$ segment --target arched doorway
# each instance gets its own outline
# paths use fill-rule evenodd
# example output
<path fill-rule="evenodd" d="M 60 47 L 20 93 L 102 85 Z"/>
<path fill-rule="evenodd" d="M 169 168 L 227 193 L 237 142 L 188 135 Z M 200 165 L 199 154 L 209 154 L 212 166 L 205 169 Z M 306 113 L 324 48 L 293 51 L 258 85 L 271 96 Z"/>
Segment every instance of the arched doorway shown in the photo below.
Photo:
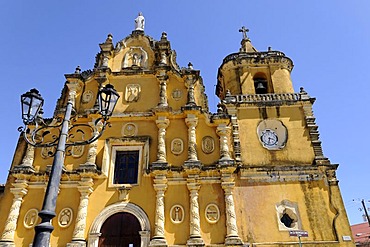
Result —
<path fill-rule="evenodd" d="M 117 226 L 115 222 L 122 222 L 125 225 L 127 221 L 129 225 L 132 220 L 136 226 L 133 228 L 140 237 L 140 241 L 139 245 L 134 245 L 134 247 L 146 247 L 149 245 L 150 237 L 150 223 L 148 218 L 145 212 L 138 206 L 134 204 L 126 202 L 118 202 L 107 207 L 102 210 L 96 217 L 91 225 L 88 238 L 88 242 L 87 246 L 90 247 L 107 246 L 111 247 L 116 246 L 125 246 L 123 245 L 108 245 L 110 244 L 102 245 L 100 243 L 100 238 L 108 238 L 104 236 L 104 232 L 111 231 L 109 230 L 112 226 L 116 231 L 115 227 Z M 124 225 L 121 228 L 121 229 L 125 227 Z M 139 226 L 136 225 L 137 222 Z"/>
<path fill-rule="evenodd" d="M 106 220 L 102 226 L 101 230 L 101 234 L 99 238 L 99 247 L 141 247 L 141 237 L 138 231 L 141 231 L 141 227 L 139 222 L 137 218 L 133 215 L 125 212 L 120 212 L 122 213 L 117 213 L 111 216 Z"/>

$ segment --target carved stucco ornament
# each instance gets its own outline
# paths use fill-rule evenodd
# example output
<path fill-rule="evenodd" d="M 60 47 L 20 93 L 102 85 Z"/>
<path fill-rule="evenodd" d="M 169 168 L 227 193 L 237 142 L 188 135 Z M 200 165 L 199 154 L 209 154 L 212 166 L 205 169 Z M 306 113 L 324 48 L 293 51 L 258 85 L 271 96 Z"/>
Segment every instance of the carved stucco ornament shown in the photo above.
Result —
<path fill-rule="evenodd" d="M 70 225 L 72 221 L 73 216 L 73 212 L 71 208 L 65 208 L 61 210 L 58 216 L 58 224 L 61 228 L 65 228 L 69 226 L 71 226 Z"/>
<path fill-rule="evenodd" d="M 179 138 L 176 138 L 172 140 L 171 145 L 171 152 L 176 155 L 180 155 L 184 150 L 184 144 L 183 140 Z"/>
<path fill-rule="evenodd" d="M 211 224 L 213 224 L 217 223 L 220 217 L 220 211 L 217 205 L 213 203 L 209 203 L 211 204 L 208 204 L 205 210 L 205 214 L 207 222 Z"/>
<path fill-rule="evenodd" d="M 53 156 L 55 152 L 55 147 L 43 147 L 41 150 L 41 154 L 42 158 L 46 159 Z"/>
<path fill-rule="evenodd" d="M 85 92 L 84 92 L 82 96 L 82 103 L 85 104 L 89 103 L 93 99 L 94 95 L 93 91 L 89 90 Z"/>
<path fill-rule="evenodd" d="M 73 146 L 71 151 L 72 157 L 77 158 L 81 157 L 83 155 L 84 151 L 84 147 L 83 145 L 79 145 L 77 146 Z"/>
<path fill-rule="evenodd" d="M 128 102 L 137 102 L 139 100 L 141 92 L 141 86 L 138 84 L 128 84 L 126 87 L 125 96 L 125 100 Z"/>
<path fill-rule="evenodd" d="M 124 125 L 122 129 L 122 135 L 126 137 L 130 137 L 138 135 L 137 134 L 137 129 L 138 131 L 136 124 L 132 123 L 128 123 Z"/>
<path fill-rule="evenodd" d="M 210 136 L 205 136 L 204 138 L 203 136 L 202 143 L 202 151 L 207 154 L 209 154 L 213 152 L 215 147 L 215 143 L 214 139 Z"/>
<path fill-rule="evenodd" d="M 175 224 L 179 224 L 183 222 L 185 214 L 184 208 L 180 205 L 177 204 L 177 205 L 172 206 L 170 210 L 170 216 L 171 222 Z"/>
<path fill-rule="evenodd" d="M 25 228 L 30 229 L 34 227 L 38 222 L 38 210 L 34 208 L 29 210 L 28 210 L 24 217 L 24 219 L 23 223 Z"/>
<path fill-rule="evenodd" d="M 173 99 L 177 101 L 181 99 L 183 95 L 183 94 L 182 90 L 178 89 L 175 89 L 173 90 L 171 95 Z"/>

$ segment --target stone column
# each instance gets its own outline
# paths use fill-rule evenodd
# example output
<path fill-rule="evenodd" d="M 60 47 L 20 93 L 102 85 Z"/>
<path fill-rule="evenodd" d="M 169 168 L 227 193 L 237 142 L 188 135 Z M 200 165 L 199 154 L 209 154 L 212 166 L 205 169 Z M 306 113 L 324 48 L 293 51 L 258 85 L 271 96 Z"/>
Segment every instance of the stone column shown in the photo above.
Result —
<path fill-rule="evenodd" d="M 167 87 L 168 77 L 166 73 L 166 70 L 160 70 L 157 76 L 158 79 L 160 83 L 159 85 L 160 87 L 160 101 L 158 105 L 158 107 L 168 107 L 167 91 Z"/>
<path fill-rule="evenodd" d="M 150 243 L 150 246 L 167 246 L 167 242 L 165 238 L 165 232 L 164 228 L 165 224 L 164 203 L 164 195 L 167 188 L 167 179 L 165 175 L 163 174 L 159 174 L 155 176 L 154 181 L 154 185 L 153 185 L 156 192 L 156 204 L 155 225 L 154 234 L 153 238 Z"/>
<path fill-rule="evenodd" d="M 89 200 L 89 196 L 92 192 L 93 190 L 92 185 L 93 187 L 93 179 L 89 177 L 83 177 L 79 183 L 78 190 L 80 193 L 80 201 L 78 209 L 75 223 L 75 227 L 73 233 L 72 239 L 72 243 L 68 244 L 67 246 L 79 247 L 86 246 L 85 234 L 86 226 L 87 213 Z"/>
<path fill-rule="evenodd" d="M 158 128 L 158 135 L 157 162 L 167 163 L 166 162 L 166 147 L 165 143 L 166 129 L 167 128 L 169 124 L 169 120 L 164 117 L 159 117 L 157 121 L 156 119 L 156 123 Z"/>
<path fill-rule="evenodd" d="M 241 240 L 238 235 L 238 231 L 237 226 L 235 209 L 233 195 L 233 190 L 235 186 L 235 183 L 232 174 L 223 174 L 221 180 L 222 180 L 221 185 L 224 191 L 226 212 L 226 221 L 227 233 L 225 241 L 225 245 L 241 245 L 243 244 Z"/>
<path fill-rule="evenodd" d="M 11 184 L 15 187 L 10 189 L 10 191 L 14 196 L 13 200 L 5 225 L 0 241 L 0 245 L 1 247 L 6 246 L 15 246 L 14 243 L 14 238 L 15 232 L 17 228 L 17 223 L 20 212 L 20 210 L 24 195 L 26 195 L 28 191 L 27 189 L 26 189 L 28 185 L 27 181 L 23 180 L 19 180 L 17 179 L 15 183 Z"/>
<path fill-rule="evenodd" d="M 200 184 L 196 181 L 196 177 L 189 177 L 187 183 L 187 187 L 190 193 L 190 237 L 187 242 L 187 245 L 204 245 L 204 243 L 201 237 L 200 230 L 200 217 L 199 212 L 198 193 L 200 188 Z"/>
<path fill-rule="evenodd" d="M 231 160 L 229 148 L 229 143 L 228 139 L 229 137 L 230 127 L 228 127 L 225 125 L 220 125 L 219 127 L 218 125 L 216 132 L 219 136 L 220 142 L 220 160 Z"/>
<path fill-rule="evenodd" d="M 198 161 L 197 151 L 196 144 L 196 127 L 198 123 L 198 119 L 195 115 L 191 114 L 188 114 L 187 118 L 185 120 L 186 124 L 188 127 L 188 161 Z"/>

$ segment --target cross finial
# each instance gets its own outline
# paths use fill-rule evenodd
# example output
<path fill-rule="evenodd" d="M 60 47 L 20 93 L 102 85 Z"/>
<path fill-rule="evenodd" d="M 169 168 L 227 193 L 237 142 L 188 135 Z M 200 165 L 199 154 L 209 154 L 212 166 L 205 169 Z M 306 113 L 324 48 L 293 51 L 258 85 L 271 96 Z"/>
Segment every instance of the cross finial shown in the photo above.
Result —
<path fill-rule="evenodd" d="M 244 26 L 243 25 L 241 29 L 238 29 L 240 30 L 238 31 L 243 33 L 243 39 L 248 39 L 247 32 L 249 32 L 249 29 L 248 29 Z"/>

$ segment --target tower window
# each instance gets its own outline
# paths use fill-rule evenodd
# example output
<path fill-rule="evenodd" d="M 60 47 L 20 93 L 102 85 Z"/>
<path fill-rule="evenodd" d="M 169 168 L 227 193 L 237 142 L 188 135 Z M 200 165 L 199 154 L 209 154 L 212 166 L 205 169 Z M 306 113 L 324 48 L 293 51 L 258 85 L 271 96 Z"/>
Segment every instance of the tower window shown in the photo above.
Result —
<path fill-rule="evenodd" d="M 255 93 L 258 94 L 266 94 L 267 92 L 267 80 L 262 78 L 256 78 L 254 79 Z"/>

